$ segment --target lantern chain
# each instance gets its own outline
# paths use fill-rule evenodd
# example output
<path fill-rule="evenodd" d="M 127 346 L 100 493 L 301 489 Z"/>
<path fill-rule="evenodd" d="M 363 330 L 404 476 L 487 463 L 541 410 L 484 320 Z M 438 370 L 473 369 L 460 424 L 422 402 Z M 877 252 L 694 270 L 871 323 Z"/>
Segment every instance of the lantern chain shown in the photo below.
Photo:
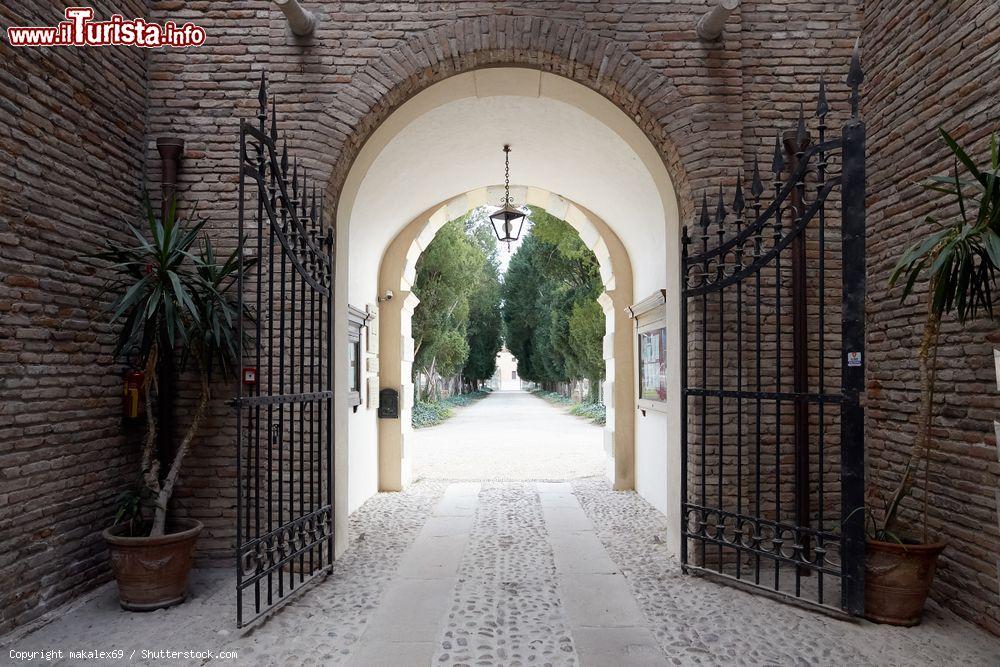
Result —
<path fill-rule="evenodd" d="M 505 153 L 505 199 L 504 204 L 514 205 L 510 197 L 509 186 L 509 154 L 511 149 L 509 144 L 505 144 L 503 149 Z"/>

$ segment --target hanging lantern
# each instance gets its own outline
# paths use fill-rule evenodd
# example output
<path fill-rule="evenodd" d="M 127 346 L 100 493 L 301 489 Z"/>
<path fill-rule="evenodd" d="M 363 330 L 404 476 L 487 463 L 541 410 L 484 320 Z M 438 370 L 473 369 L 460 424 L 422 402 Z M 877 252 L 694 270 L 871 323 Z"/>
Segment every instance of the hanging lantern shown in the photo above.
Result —
<path fill-rule="evenodd" d="M 500 242 L 509 244 L 518 239 L 521 233 L 525 214 L 513 206 L 513 201 L 510 195 L 509 176 L 509 160 L 510 146 L 506 143 L 503 148 L 505 155 L 505 194 L 499 210 L 489 215 L 496 235 Z"/>

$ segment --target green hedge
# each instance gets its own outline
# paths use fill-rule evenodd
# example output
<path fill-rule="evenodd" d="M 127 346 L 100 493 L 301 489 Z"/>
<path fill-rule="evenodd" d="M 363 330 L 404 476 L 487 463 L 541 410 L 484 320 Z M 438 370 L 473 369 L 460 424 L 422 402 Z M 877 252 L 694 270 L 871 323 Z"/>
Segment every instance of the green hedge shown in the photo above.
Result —
<path fill-rule="evenodd" d="M 540 389 L 531 390 L 531 393 L 550 402 L 563 405 L 569 405 L 574 403 L 572 399 L 564 396 L 559 393 Z"/>
<path fill-rule="evenodd" d="M 438 424 L 444 421 L 452 415 L 451 410 L 442 402 L 417 402 L 414 406 L 412 412 L 412 424 L 413 428 L 421 428 Z"/>
<path fill-rule="evenodd" d="M 486 389 L 480 390 L 463 394 L 458 394 L 442 400 L 441 402 L 449 406 L 460 407 L 466 406 L 488 395 L 490 391 Z"/>
<path fill-rule="evenodd" d="M 571 414 L 589 419 L 595 423 L 600 425 L 604 425 L 606 421 L 606 406 L 602 403 L 578 403 L 569 410 Z"/>
<path fill-rule="evenodd" d="M 568 405 L 572 406 L 569 411 L 572 415 L 583 417 L 599 425 L 604 425 L 606 422 L 606 406 L 602 403 L 578 403 L 569 398 L 558 393 L 535 388 L 531 393 L 552 403 L 559 405 Z"/>
<path fill-rule="evenodd" d="M 490 389 L 483 389 L 478 391 L 455 395 L 436 402 L 427 402 L 419 401 L 414 405 L 412 413 L 412 428 L 422 428 L 440 424 L 452 416 L 452 408 L 466 406 L 490 394 Z"/>

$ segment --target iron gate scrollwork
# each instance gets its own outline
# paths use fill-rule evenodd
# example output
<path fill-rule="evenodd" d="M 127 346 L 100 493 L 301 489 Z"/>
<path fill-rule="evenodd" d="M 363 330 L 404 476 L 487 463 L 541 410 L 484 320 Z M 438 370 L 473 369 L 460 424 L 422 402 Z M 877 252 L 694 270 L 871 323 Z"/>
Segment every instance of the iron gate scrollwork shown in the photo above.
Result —
<path fill-rule="evenodd" d="M 765 186 L 756 160 L 746 196 L 739 177 L 731 205 L 732 225 L 720 185 L 713 216 L 705 196 L 696 229 L 684 228 L 682 243 L 682 522 L 682 559 L 685 569 L 717 574 L 804 601 L 861 615 L 864 607 L 863 445 L 864 319 L 865 272 L 864 239 L 865 127 L 859 116 L 859 90 L 863 76 L 856 48 L 849 73 L 851 113 L 838 138 L 827 137 L 829 107 L 825 85 L 821 80 L 815 113 L 817 140 L 812 141 L 801 105 L 796 128 L 777 136 L 771 168 L 773 196 L 765 199 Z M 840 211 L 827 211 L 827 203 L 839 189 Z"/>
<path fill-rule="evenodd" d="M 287 142 L 278 150 L 278 131 L 273 98 L 269 115 L 266 82 L 261 76 L 257 122 L 243 120 L 240 125 L 239 226 L 240 257 L 255 256 L 259 269 L 253 284 L 240 286 L 241 297 L 257 316 L 251 324 L 255 346 L 240 358 L 245 372 L 255 376 L 252 383 L 244 376 L 235 401 L 237 412 L 237 626 L 241 627 L 265 614 L 316 575 L 329 571 L 333 560 L 333 372 L 331 355 L 333 327 L 333 233 L 321 227 L 322 206 L 296 159 L 289 168 Z"/>

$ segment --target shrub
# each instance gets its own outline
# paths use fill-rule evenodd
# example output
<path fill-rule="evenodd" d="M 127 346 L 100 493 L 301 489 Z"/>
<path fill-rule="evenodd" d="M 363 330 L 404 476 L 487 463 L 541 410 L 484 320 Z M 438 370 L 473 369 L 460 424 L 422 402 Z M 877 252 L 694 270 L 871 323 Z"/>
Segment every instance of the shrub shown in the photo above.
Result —
<path fill-rule="evenodd" d="M 602 403 L 579 403 L 570 408 L 570 413 L 574 415 L 586 418 L 599 425 L 604 425 L 606 421 L 606 406 Z"/>
<path fill-rule="evenodd" d="M 460 407 L 466 406 L 486 396 L 489 392 L 482 390 L 461 394 L 457 394 L 443 400 L 442 403 L 444 403 L 451 406 Z"/>
<path fill-rule="evenodd" d="M 440 401 L 430 402 L 418 401 L 413 408 L 411 421 L 413 428 L 422 428 L 440 424 L 452 416 L 452 408 L 466 406 L 488 395 L 490 390 L 483 390 L 451 396 Z"/>
<path fill-rule="evenodd" d="M 600 426 L 606 424 L 606 406 L 602 403 L 579 403 L 558 393 L 540 389 L 533 389 L 530 393 L 552 403 L 559 405 L 571 405 L 569 413 L 573 415 L 585 418 Z"/>
<path fill-rule="evenodd" d="M 564 405 L 569 405 L 574 403 L 572 399 L 564 396 L 558 393 L 541 389 L 536 389 L 531 391 L 531 393 L 543 399 L 553 403 Z"/>
<path fill-rule="evenodd" d="M 136 488 L 120 495 L 115 522 L 127 523 L 131 535 L 139 525 L 146 526 L 144 510 L 152 510 L 153 516 L 148 535 L 156 537 L 166 534 L 167 509 L 184 461 L 209 414 L 212 397 L 212 379 L 217 374 L 228 377 L 237 371 L 241 352 L 250 342 L 245 330 L 240 327 L 241 320 L 252 321 L 253 313 L 239 300 L 236 292 L 255 260 L 240 257 L 237 250 L 228 256 L 217 256 L 211 239 L 202 232 L 207 221 L 190 222 L 176 218 L 176 201 L 159 218 L 147 197 L 143 203 L 149 235 L 128 224 L 132 239 L 127 244 L 105 240 L 105 249 L 90 255 L 109 264 L 110 276 L 105 290 L 118 296 L 109 309 L 108 323 L 119 324 L 115 357 L 132 359 L 145 376 L 141 387 L 146 408 L 146 432 L 140 458 L 140 475 Z M 171 394 L 161 394 L 158 378 L 161 357 L 192 365 L 200 385 L 199 398 L 181 441 L 165 456 L 158 446 L 154 402 L 175 400 Z"/>
<path fill-rule="evenodd" d="M 452 415 L 448 407 L 441 402 L 421 402 L 416 403 L 413 408 L 412 415 L 412 426 L 415 428 L 421 428 L 436 425 L 442 422 Z"/>

